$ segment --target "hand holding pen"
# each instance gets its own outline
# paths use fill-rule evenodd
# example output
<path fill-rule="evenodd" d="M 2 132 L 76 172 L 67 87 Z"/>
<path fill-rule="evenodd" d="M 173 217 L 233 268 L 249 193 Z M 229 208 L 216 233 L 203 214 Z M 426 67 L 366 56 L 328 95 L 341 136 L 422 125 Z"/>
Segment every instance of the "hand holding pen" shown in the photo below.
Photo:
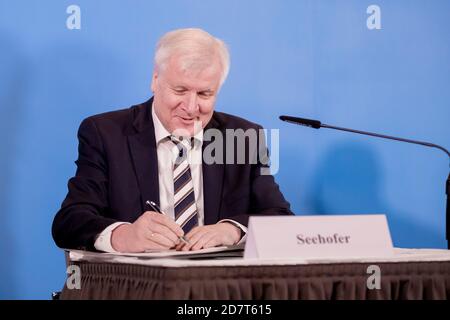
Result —
<path fill-rule="evenodd" d="M 155 202 L 147 200 L 146 203 L 152 210 L 161 214 L 166 215 Z M 186 244 L 189 244 L 189 242 L 184 236 L 180 236 L 179 239 L 181 241 Z"/>

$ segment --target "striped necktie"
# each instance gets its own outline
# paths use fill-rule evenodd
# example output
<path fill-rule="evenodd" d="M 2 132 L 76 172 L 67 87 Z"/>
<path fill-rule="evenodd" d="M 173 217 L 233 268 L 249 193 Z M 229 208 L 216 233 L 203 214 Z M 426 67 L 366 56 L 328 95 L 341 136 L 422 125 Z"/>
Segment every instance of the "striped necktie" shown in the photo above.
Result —
<path fill-rule="evenodd" d="M 198 225 L 198 213 L 196 205 L 193 184 L 188 156 L 188 148 L 184 143 L 188 144 L 187 140 L 183 141 L 183 138 L 177 139 L 171 136 L 171 140 L 177 148 L 178 152 L 173 168 L 174 186 L 174 210 L 176 223 L 179 224 L 186 234 L 188 232 L 194 227 Z M 192 146 L 193 140 L 192 138 L 190 146 Z"/>

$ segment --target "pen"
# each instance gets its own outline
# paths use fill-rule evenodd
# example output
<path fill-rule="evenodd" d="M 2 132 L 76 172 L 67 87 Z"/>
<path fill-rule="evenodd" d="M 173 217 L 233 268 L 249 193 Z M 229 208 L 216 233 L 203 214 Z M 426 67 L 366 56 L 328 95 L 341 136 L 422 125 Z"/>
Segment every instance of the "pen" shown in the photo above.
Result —
<path fill-rule="evenodd" d="M 155 211 L 161 214 L 166 215 L 155 202 L 147 200 L 146 203 L 148 205 Z M 189 244 L 189 242 L 184 236 L 180 236 L 179 239 L 186 244 Z"/>

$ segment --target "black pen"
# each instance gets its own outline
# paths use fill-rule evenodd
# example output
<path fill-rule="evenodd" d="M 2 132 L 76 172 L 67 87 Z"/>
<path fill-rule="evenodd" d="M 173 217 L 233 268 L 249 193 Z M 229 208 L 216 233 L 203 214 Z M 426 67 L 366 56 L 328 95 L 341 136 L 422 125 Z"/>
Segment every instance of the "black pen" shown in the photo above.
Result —
<path fill-rule="evenodd" d="M 147 200 L 146 203 L 146 204 L 150 206 L 154 211 L 164 215 L 166 215 L 155 202 Z M 180 236 L 179 239 L 186 244 L 189 244 L 189 242 L 184 236 Z"/>

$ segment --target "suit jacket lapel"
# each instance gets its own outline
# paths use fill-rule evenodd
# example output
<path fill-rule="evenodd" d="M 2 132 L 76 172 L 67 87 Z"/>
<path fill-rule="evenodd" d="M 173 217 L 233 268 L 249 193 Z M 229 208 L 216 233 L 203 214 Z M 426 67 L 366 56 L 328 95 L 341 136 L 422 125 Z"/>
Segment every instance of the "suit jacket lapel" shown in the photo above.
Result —
<path fill-rule="evenodd" d="M 143 212 L 147 210 L 145 202 L 148 200 L 160 203 L 159 194 L 158 163 L 157 156 L 156 143 L 153 123 L 151 115 L 151 108 L 153 100 L 153 98 L 143 104 L 135 108 L 133 125 L 138 132 L 128 136 L 128 140 L 130 151 L 132 157 L 141 195 L 141 203 Z"/>
<path fill-rule="evenodd" d="M 209 165 L 203 162 L 202 166 L 203 176 L 204 209 L 204 220 L 205 224 L 213 224 L 217 222 L 219 218 L 222 196 L 223 176 L 225 167 L 223 163 L 221 164 L 214 163 Z M 214 116 L 205 128 L 205 131 L 210 128 L 218 129 L 219 125 Z M 204 150 L 212 141 L 204 141 L 202 148 L 202 157 L 204 154 Z M 224 142 L 223 148 L 225 145 L 225 140 Z"/>

